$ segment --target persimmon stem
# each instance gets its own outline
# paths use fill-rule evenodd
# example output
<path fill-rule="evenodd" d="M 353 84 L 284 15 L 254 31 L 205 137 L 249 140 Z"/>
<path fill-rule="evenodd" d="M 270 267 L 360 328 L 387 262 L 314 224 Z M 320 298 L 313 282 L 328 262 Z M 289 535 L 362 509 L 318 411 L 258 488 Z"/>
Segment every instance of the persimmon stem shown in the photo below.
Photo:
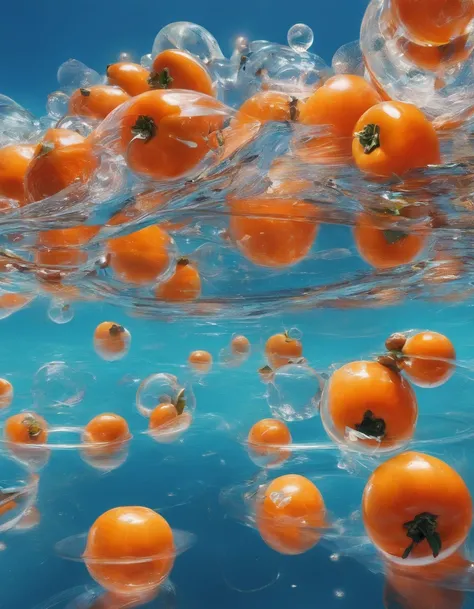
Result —
<path fill-rule="evenodd" d="M 184 257 L 181 257 L 178 259 L 176 264 L 179 266 L 186 266 L 190 264 L 190 262 L 188 258 Z"/>
<path fill-rule="evenodd" d="M 82 96 L 86 97 L 90 96 L 91 92 L 90 89 L 86 88 L 80 88 L 80 92 Z"/>
<path fill-rule="evenodd" d="M 184 388 L 179 391 L 174 405 L 179 416 L 182 414 L 186 406 L 185 390 Z"/>
<path fill-rule="evenodd" d="M 434 558 L 438 556 L 442 547 L 442 543 L 440 535 L 436 530 L 437 526 L 437 520 L 438 516 L 427 512 L 419 513 L 412 521 L 404 523 L 404 527 L 407 531 L 407 535 L 412 541 L 410 545 L 405 549 L 401 559 L 406 559 L 418 544 L 425 540 L 428 542 Z"/>
<path fill-rule="evenodd" d="M 388 229 L 383 231 L 383 233 L 384 237 L 387 242 L 388 243 L 392 245 L 407 237 L 407 234 L 402 231 Z"/>
<path fill-rule="evenodd" d="M 148 83 L 152 88 L 161 89 L 168 89 L 172 83 L 174 79 L 171 77 L 170 73 L 169 68 L 165 67 L 162 71 L 158 72 L 152 72 L 148 79 Z"/>
<path fill-rule="evenodd" d="M 152 117 L 144 115 L 139 115 L 132 129 L 132 134 L 141 138 L 146 142 L 147 142 L 151 139 L 156 135 L 157 129 L 155 122 Z"/>
<path fill-rule="evenodd" d="M 51 142 L 47 142 L 47 141 L 40 144 L 36 155 L 37 158 L 41 157 L 53 151 L 54 149 L 54 144 Z"/>
<path fill-rule="evenodd" d="M 30 438 L 36 438 L 41 434 L 42 428 L 39 422 L 32 416 L 26 416 L 22 422 L 27 428 L 28 434 Z"/>
<path fill-rule="evenodd" d="M 367 124 L 363 130 L 354 134 L 358 139 L 361 145 L 363 146 L 365 154 L 371 154 L 375 150 L 380 147 L 380 127 L 375 124 Z"/>
<path fill-rule="evenodd" d="M 113 324 L 109 329 L 109 334 L 112 336 L 117 336 L 125 331 L 125 329 L 123 326 L 115 324 Z"/>
<path fill-rule="evenodd" d="M 295 97 L 291 97 L 289 104 L 289 106 L 290 120 L 295 121 L 297 120 L 299 115 L 298 104 L 299 100 Z"/>
<path fill-rule="evenodd" d="M 398 362 L 400 358 L 397 353 L 391 352 L 387 354 L 382 355 L 377 358 L 377 362 L 383 366 L 388 368 L 394 372 L 399 373 L 400 371 Z"/>
<path fill-rule="evenodd" d="M 355 425 L 355 430 L 369 437 L 372 437 L 377 439 L 381 439 L 385 436 L 386 430 L 386 424 L 384 419 L 375 417 L 372 411 L 369 410 L 364 413 L 363 418 L 361 423 Z"/>

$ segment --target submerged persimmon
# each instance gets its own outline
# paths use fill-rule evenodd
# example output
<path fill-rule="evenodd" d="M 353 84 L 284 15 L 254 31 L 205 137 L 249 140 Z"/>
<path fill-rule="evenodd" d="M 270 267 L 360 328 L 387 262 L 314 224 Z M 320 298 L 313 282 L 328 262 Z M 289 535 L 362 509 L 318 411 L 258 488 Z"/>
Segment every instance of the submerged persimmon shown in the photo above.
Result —
<path fill-rule="evenodd" d="M 13 398 L 13 387 L 11 383 L 6 379 L 0 377 L 0 409 L 6 408 L 10 406 Z"/>
<path fill-rule="evenodd" d="M 93 339 L 94 343 L 94 347 L 98 355 L 104 359 L 110 361 L 122 358 L 127 352 L 129 348 L 131 339 L 130 334 L 124 326 L 112 322 L 106 321 L 98 325 L 95 330 Z"/>
<path fill-rule="evenodd" d="M 347 436 L 350 440 L 350 430 L 357 432 L 357 443 L 374 448 L 378 446 L 382 449 L 396 447 L 407 442 L 414 434 L 418 413 L 416 396 L 409 382 L 394 370 L 377 362 L 363 361 L 355 361 L 341 367 L 334 372 L 327 385 L 327 419 L 323 418 L 323 423 L 328 433 L 338 441 L 344 441 Z"/>
<path fill-rule="evenodd" d="M 283 332 L 271 336 L 267 341 L 265 347 L 265 354 L 272 369 L 276 369 L 297 360 L 302 357 L 303 349 L 301 342 L 296 338 L 292 337 L 288 332 Z"/>
<path fill-rule="evenodd" d="M 37 414 L 32 412 L 24 412 L 12 416 L 7 419 L 4 426 L 4 438 L 12 443 L 25 444 L 42 444 L 46 443 L 48 436 L 48 425 L 44 418 Z"/>
<path fill-rule="evenodd" d="M 172 530 L 167 522 L 161 515 L 146 507 L 131 506 L 114 508 L 104 513 L 97 519 L 89 530 L 84 557 L 85 563 L 91 576 L 106 589 L 114 592 L 125 593 L 156 588 L 168 575 L 173 565 L 175 550 Z M 126 558 L 126 562 L 118 562 Z"/>
<path fill-rule="evenodd" d="M 147 69 L 140 65 L 132 62 L 118 62 L 107 66 L 106 74 L 110 85 L 118 86 L 130 96 L 135 96 L 150 90 L 150 86 L 148 82 L 150 75 Z"/>
<path fill-rule="evenodd" d="M 288 459 L 290 452 L 283 447 L 292 443 L 292 437 L 287 425 L 283 421 L 276 419 L 269 418 L 263 419 L 254 424 L 250 430 L 247 440 L 250 454 L 259 457 L 269 457 L 268 465 L 277 465 Z"/>
<path fill-rule="evenodd" d="M 190 367 L 197 371 L 202 372 L 207 372 L 211 369 L 212 365 L 212 357 L 210 353 L 206 351 L 202 350 L 197 350 L 190 353 L 188 360 Z"/>
<path fill-rule="evenodd" d="M 260 91 L 245 101 L 240 107 L 236 118 L 239 123 L 253 122 L 257 120 L 262 123 L 270 121 L 285 121 L 296 120 L 298 116 L 298 99 L 285 93 L 274 91 Z"/>
<path fill-rule="evenodd" d="M 77 89 L 71 96 L 69 103 L 69 114 L 90 117 L 101 120 L 105 119 L 114 109 L 130 99 L 130 95 L 119 87 L 104 85 L 95 85 L 90 87 Z"/>
<path fill-rule="evenodd" d="M 201 281 L 199 273 L 196 267 L 186 258 L 179 258 L 177 262 L 175 272 L 170 278 L 158 284 L 155 293 L 157 299 L 169 302 L 182 302 L 195 300 L 199 297 L 201 290 Z"/>
<path fill-rule="evenodd" d="M 256 509 L 256 518 L 257 528 L 264 541 L 274 550 L 283 554 L 300 554 L 306 552 L 316 545 L 320 538 L 322 529 L 326 524 L 326 512 L 323 498 L 317 487 L 308 479 L 300 475 L 290 474 L 275 479 L 267 487 L 262 498 L 257 500 Z"/>
<path fill-rule="evenodd" d="M 432 456 L 415 452 L 407 452 L 396 456 L 381 464 L 370 477 L 364 491 L 362 501 L 362 515 L 367 533 L 377 549 L 396 562 L 402 562 L 409 559 L 416 560 L 418 565 L 429 564 L 435 560 L 446 558 L 455 552 L 465 540 L 469 532 L 472 520 L 472 501 L 468 488 L 460 475 L 445 462 Z"/>
<path fill-rule="evenodd" d="M 18 201 L 21 206 L 25 204 L 25 199 L 24 178 L 35 152 L 35 146 L 28 144 L 20 145 L 16 144 L 12 144 L 0 148 L 0 198 L 6 198 Z"/>
<path fill-rule="evenodd" d="M 232 338 L 231 343 L 231 350 L 234 355 L 242 356 L 248 354 L 250 351 L 250 346 L 251 348 L 250 342 L 246 336 L 242 335 L 237 335 Z"/>
<path fill-rule="evenodd" d="M 277 199 L 260 197 L 253 199 L 233 199 L 229 201 L 231 215 L 229 223 L 229 232 L 233 241 L 244 256 L 257 265 L 269 267 L 284 267 L 296 264 L 304 259 L 311 249 L 317 234 L 318 226 L 315 207 L 309 203 L 293 199 Z"/>
<path fill-rule="evenodd" d="M 84 429 L 84 441 L 92 443 L 115 443 L 127 440 L 130 436 L 129 428 L 126 420 L 122 417 L 114 413 L 104 413 L 96 416 L 88 423 Z"/>
<path fill-rule="evenodd" d="M 429 331 L 425 331 L 415 334 L 407 339 L 401 351 L 403 357 L 401 361 L 401 367 L 412 381 L 417 385 L 425 387 L 433 387 L 438 386 L 446 382 L 454 372 L 455 366 L 456 353 L 452 343 L 445 335 L 435 332 Z"/>
<path fill-rule="evenodd" d="M 210 76 L 207 70 L 201 62 L 185 51 L 174 49 L 167 49 L 158 54 L 154 60 L 151 73 L 148 81 L 150 86 L 157 89 L 183 89 L 196 91 L 208 95 L 213 95 L 213 84 Z"/>

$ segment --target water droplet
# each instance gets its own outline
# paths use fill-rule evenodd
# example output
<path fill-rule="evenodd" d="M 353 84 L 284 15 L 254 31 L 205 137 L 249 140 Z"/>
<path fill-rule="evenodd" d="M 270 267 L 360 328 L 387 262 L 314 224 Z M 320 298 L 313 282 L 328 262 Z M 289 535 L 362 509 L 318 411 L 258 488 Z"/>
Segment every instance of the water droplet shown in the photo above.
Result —
<path fill-rule="evenodd" d="M 151 70 L 153 62 L 153 58 L 151 54 L 146 54 L 141 57 L 140 62 L 141 66 L 146 68 L 147 69 Z"/>
<path fill-rule="evenodd" d="M 64 92 L 60 91 L 56 91 L 48 95 L 47 103 L 46 107 L 47 109 L 48 115 L 54 118 L 59 119 L 64 116 L 67 112 L 68 108 L 69 98 Z"/>
<path fill-rule="evenodd" d="M 118 57 L 118 61 L 121 62 L 133 62 L 133 58 L 131 54 L 126 52 L 121 52 Z"/>
<path fill-rule="evenodd" d="M 299 53 L 303 53 L 307 51 L 312 45 L 314 40 L 314 36 L 313 32 L 311 28 L 305 24 L 294 24 L 290 29 L 287 35 L 288 45 L 295 51 Z"/>

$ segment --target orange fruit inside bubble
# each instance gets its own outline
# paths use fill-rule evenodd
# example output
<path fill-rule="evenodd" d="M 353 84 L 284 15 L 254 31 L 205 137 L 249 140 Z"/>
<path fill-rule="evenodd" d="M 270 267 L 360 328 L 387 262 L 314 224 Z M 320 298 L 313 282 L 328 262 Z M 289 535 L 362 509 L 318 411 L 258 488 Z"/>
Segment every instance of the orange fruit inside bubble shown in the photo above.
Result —
<path fill-rule="evenodd" d="M 209 372 L 212 366 L 212 357 L 210 353 L 206 351 L 202 350 L 197 350 L 190 353 L 188 360 L 190 367 L 199 372 L 204 373 Z"/>
<path fill-rule="evenodd" d="M 201 279 L 197 268 L 186 258 L 178 258 L 175 271 L 170 278 L 158 284 L 155 290 L 155 295 L 158 300 L 162 300 L 168 302 L 181 302 L 192 301 L 198 298 L 201 292 Z"/>
<path fill-rule="evenodd" d="M 0 409 L 8 408 L 12 402 L 13 396 L 13 387 L 11 383 L 6 379 L 0 378 Z"/>
<path fill-rule="evenodd" d="M 287 332 L 283 332 L 271 336 L 267 341 L 265 345 L 265 354 L 269 363 L 271 368 L 276 369 L 288 364 L 302 357 L 303 349 L 301 342 L 297 339 L 290 336 Z"/>
<path fill-rule="evenodd" d="M 408 338 L 402 350 L 402 354 L 406 357 L 401 362 L 401 366 L 410 379 L 416 384 L 423 387 L 432 387 L 441 385 L 451 377 L 455 368 L 456 353 L 452 343 L 445 335 L 435 332 L 428 331 L 418 333 Z"/>
<path fill-rule="evenodd" d="M 17 444 L 43 444 L 47 442 L 48 436 L 48 425 L 44 418 L 37 414 L 32 412 L 23 412 L 12 416 L 7 419 L 4 426 L 4 438 L 8 441 Z"/>
<path fill-rule="evenodd" d="M 317 544 L 321 535 L 321 529 L 326 526 L 326 512 L 323 497 L 315 485 L 308 479 L 300 475 L 288 474 L 275 479 L 267 487 L 262 498 L 257 500 L 256 511 L 256 522 L 258 531 L 265 542 L 273 549 L 282 554 L 301 554 L 309 550 Z"/>
<path fill-rule="evenodd" d="M 105 119 L 113 110 L 130 99 L 130 95 L 119 87 L 104 85 L 95 85 L 90 87 L 77 89 L 71 96 L 69 102 L 69 114 L 81 116 L 90 117 L 101 120 Z"/>
<path fill-rule="evenodd" d="M 237 335 L 232 338 L 231 343 L 231 350 L 234 355 L 242 356 L 248 354 L 251 347 L 249 339 L 243 335 Z"/>
<path fill-rule="evenodd" d="M 139 64 L 131 62 L 118 62 L 107 66 L 106 72 L 108 79 L 108 84 L 119 87 L 131 96 L 136 96 L 149 90 L 150 88 L 148 81 L 150 74 L 148 70 Z"/>
<path fill-rule="evenodd" d="M 291 434 L 286 424 L 282 421 L 275 419 L 268 418 L 259 421 L 253 425 L 248 435 L 247 441 L 250 454 L 256 457 L 263 457 L 268 458 L 268 464 L 275 465 L 279 464 L 287 460 L 290 455 L 290 451 L 284 449 L 283 447 L 291 444 L 292 440 Z"/>
<path fill-rule="evenodd" d="M 25 199 L 24 178 L 30 163 L 34 155 L 36 146 L 32 145 L 22 145 L 12 144 L 0 148 L 0 199 L 3 197 L 9 199 L 17 200 L 21 206 L 25 204 Z"/>
<path fill-rule="evenodd" d="M 131 338 L 129 332 L 122 326 L 113 322 L 107 321 L 98 325 L 95 330 L 93 339 L 96 352 L 102 358 L 109 361 L 120 359 L 126 354 L 129 348 Z"/>
<path fill-rule="evenodd" d="M 123 443 L 127 441 L 130 437 L 130 433 L 127 421 L 122 417 L 114 413 L 104 413 L 96 416 L 88 423 L 84 429 L 83 436 L 83 441 L 87 443 L 96 444 L 111 444 L 111 446 L 89 447 L 85 451 L 92 456 L 106 455 L 119 451 L 123 448 Z"/>
<path fill-rule="evenodd" d="M 197 59 L 188 53 L 184 51 L 176 49 L 167 49 L 158 54 L 153 61 L 152 70 L 149 80 L 150 86 L 157 89 L 182 89 L 195 91 L 212 96 L 213 94 L 213 84 L 210 76 L 204 65 Z"/>
<path fill-rule="evenodd" d="M 90 574 L 97 582 L 107 590 L 118 593 L 131 593 L 149 590 L 158 587 L 168 575 L 173 565 L 175 553 L 175 548 L 172 530 L 166 520 L 161 515 L 146 507 L 132 506 L 114 508 L 104 513 L 97 519 L 89 530 L 84 557 L 85 563 Z M 127 561 L 121 563 L 113 561 Z"/>
<path fill-rule="evenodd" d="M 257 120 L 262 123 L 270 121 L 285 121 L 296 120 L 298 116 L 298 99 L 285 93 L 274 91 L 261 91 L 244 101 L 237 114 L 236 119 L 239 123 L 253 122 Z"/>

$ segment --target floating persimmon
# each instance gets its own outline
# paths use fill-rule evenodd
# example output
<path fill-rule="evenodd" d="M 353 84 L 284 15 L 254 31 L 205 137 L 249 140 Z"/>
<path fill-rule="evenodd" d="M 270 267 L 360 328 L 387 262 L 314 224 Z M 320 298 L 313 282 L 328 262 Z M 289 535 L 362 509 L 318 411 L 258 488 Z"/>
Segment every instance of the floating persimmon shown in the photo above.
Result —
<path fill-rule="evenodd" d="M 324 426 L 329 435 L 339 442 L 346 444 L 353 440 L 358 446 L 385 449 L 397 448 L 410 440 L 414 434 L 418 413 L 416 396 L 409 382 L 395 370 L 378 362 L 364 361 L 356 361 L 345 365 L 335 371 L 328 382 L 326 391 L 327 395 L 325 413 L 322 418 Z"/>
<path fill-rule="evenodd" d="M 178 418 L 178 412 L 175 405 L 171 403 L 161 403 L 156 406 L 152 411 L 150 415 L 148 428 L 151 430 L 157 430 L 176 422 Z"/>
<path fill-rule="evenodd" d="M 13 387 L 11 383 L 6 379 L 0 377 L 0 409 L 8 408 L 12 402 L 13 396 Z"/>
<path fill-rule="evenodd" d="M 26 200 L 24 184 L 24 178 L 35 152 L 35 146 L 26 144 L 22 145 L 12 144 L 0 148 L 0 198 L 4 198 L 16 200 L 21 206 L 25 204 Z"/>
<path fill-rule="evenodd" d="M 37 247 L 35 254 L 35 260 L 38 264 L 50 267 L 67 269 L 77 267 L 88 261 L 88 253 L 84 247 L 98 234 L 100 227 L 89 225 L 80 225 L 63 229 L 54 229 L 47 231 L 40 232 L 38 236 Z"/>
<path fill-rule="evenodd" d="M 247 440 L 250 455 L 257 458 L 265 457 L 265 464 L 273 466 L 278 465 L 287 460 L 291 453 L 286 448 L 292 441 L 292 437 L 287 425 L 283 421 L 276 419 L 269 418 L 263 419 L 254 424 L 250 430 Z"/>
<path fill-rule="evenodd" d="M 131 62 L 118 62 L 107 66 L 106 74 L 110 85 L 118 86 L 130 96 L 135 96 L 150 90 L 150 86 L 148 82 L 150 75 L 149 71 L 139 64 Z"/>
<path fill-rule="evenodd" d="M 452 342 L 444 335 L 438 332 L 424 331 L 407 338 L 401 350 L 402 358 L 400 363 L 401 367 L 414 384 L 424 387 L 434 387 L 444 384 L 452 375 L 455 368 L 456 353 Z"/>
<path fill-rule="evenodd" d="M 91 576 L 106 589 L 118 593 L 126 593 L 144 591 L 156 588 L 168 575 L 171 570 L 174 560 L 175 549 L 172 530 L 167 522 L 161 515 L 146 507 L 131 506 L 114 508 L 104 513 L 97 519 L 89 530 L 84 557 L 85 563 Z"/>
<path fill-rule="evenodd" d="M 110 361 L 120 359 L 126 355 L 130 346 L 131 337 L 129 332 L 124 326 L 112 322 L 106 321 L 98 325 L 95 330 L 93 340 L 96 353 L 103 359 Z"/>
<path fill-rule="evenodd" d="M 197 350 L 190 353 L 188 360 L 190 367 L 199 372 L 204 373 L 209 372 L 212 366 L 212 357 L 210 353 L 206 351 L 202 350 Z"/>
<path fill-rule="evenodd" d="M 15 444 L 45 444 L 48 438 L 48 425 L 44 418 L 33 412 L 23 412 L 12 416 L 7 419 L 4 426 L 4 439 Z"/>
<path fill-rule="evenodd" d="M 121 449 L 121 445 L 130 438 L 130 433 L 127 421 L 122 417 L 114 413 L 104 413 L 96 416 L 85 426 L 83 434 L 83 441 L 89 444 L 97 444 L 104 445 L 108 444 L 111 446 L 100 446 L 100 454 L 109 454 Z M 90 454 L 97 455 L 97 450 L 94 446 Z"/>
<path fill-rule="evenodd" d="M 379 466 L 371 475 L 364 490 L 362 501 L 362 514 L 366 530 L 368 535 L 379 551 L 395 562 L 411 562 L 415 565 L 427 564 L 446 558 L 455 552 L 465 540 L 469 532 L 472 520 L 472 501 L 468 488 L 459 474 L 445 462 L 432 456 L 415 452 L 406 452 L 391 458 Z"/>
<path fill-rule="evenodd" d="M 243 335 L 234 335 L 231 341 L 231 350 L 234 355 L 241 356 L 245 355 L 249 353 L 251 347 L 249 339 Z"/>
<path fill-rule="evenodd" d="M 201 280 L 200 275 L 196 267 L 186 258 L 182 257 L 177 260 L 175 272 L 171 277 L 158 284 L 155 290 L 155 295 L 157 299 L 169 302 L 183 302 L 195 300 L 198 298 L 201 292 Z"/>
<path fill-rule="evenodd" d="M 282 332 L 271 336 L 266 342 L 265 349 L 265 354 L 272 369 L 276 369 L 293 362 L 301 358 L 303 353 L 303 349 L 301 341 L 296 338 L 291 336 L 288 332 Z"/>
<path fill-rule="evenodd" d="M 148 82 L 151 87 L 158 89 L 183 89 L 196 91 L 208 95 L 213 95 L 213 84 L 209 73 L 203 64 L 187 52 L 176 49 L 168 49 L 158 54 L 153 61 L 152 71 L 149 77 Z"/>
<path fill-rule="evenodd" d="M 317 487 L 308 479 L 300 475 L 290 474 L 275 479 L 266 488 L 262 497 L 257 497 L 256 508 L 256 522 L 258 531 L 265 542 L 274 550 L 283 554 L 300 554 L 306 552 L 316 545 L 320 538 L 322 529 L 326 524 L 326 512 L 323 498 Z"/>
<path fill-rule="evenodd" d="M 95 85 L 90 87 L 77 89 L 71 96 L 69 103 L 69 114 L 90 117 L 101 120 L 105 119 L 113 110 L 130 99 L 130 95 L 119 87 L 104 85 Z"/>
<path fill-rule="evenodd" d="M 269 267 L 284 267 L 296 264 L 304 259 L 310 251 L 316 237 L 318 228 L 316 209 L 312 204 L 294 199 L 260 198 L 251 199 L 230 199 L 229 206 L 231 215 L 229 223 L 229 230 L 231 238 L 243 255 L 257 265 Z"/>
<path fill-rule="evenodd" d="M 106 244 L 110 267 L 118 278 L 125 282 L 137 285 L 142 285 L 156 282 L 169 266 L 172 241 L 168 234 L 157 225 L 151 225 L 134 232 L 109 239 Z"/>
<path fill-rule="evenodd" d="M 285 93 L 276 91 L 261 91 L 249 98 L 241 105 L 237 114 L 236 119 L 239 123 L 253 122 L 257 120 L 262 123 L 270 121 L 292 121 L 297 120 L 299 112 L 298 107 L 298 99 Z"/>

